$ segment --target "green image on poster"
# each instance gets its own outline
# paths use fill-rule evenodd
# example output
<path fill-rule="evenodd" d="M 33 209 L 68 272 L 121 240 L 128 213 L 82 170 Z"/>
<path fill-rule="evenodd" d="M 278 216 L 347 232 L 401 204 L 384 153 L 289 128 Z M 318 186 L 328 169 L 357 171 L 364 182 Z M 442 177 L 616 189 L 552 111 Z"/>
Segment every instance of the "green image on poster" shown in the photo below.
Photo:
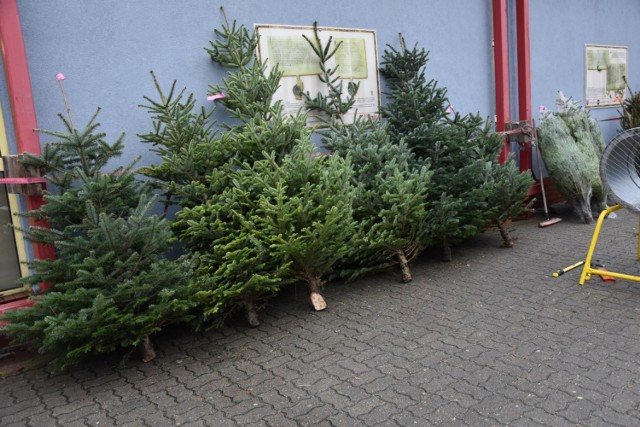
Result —
<path fill-rule="evenodd" d="M 366 53 L 365 40 L 361 38 L 335 38 L 336 44 L 341 43 L 336 53 L 335 60 L 338 67 L 338 72 L 343 79 L 368 79 L 367 58 Z"/>
<path fill-rule="evenodd" d="M 320 74 L 321 70 L 316 56 L 311 47 L 305 39 L 299 36 L 268 36 L 267 41 L 269 61 L 273 64 L 278 64 L 280 70 L 284 72 L 284 76 L 295 76 Z"/>

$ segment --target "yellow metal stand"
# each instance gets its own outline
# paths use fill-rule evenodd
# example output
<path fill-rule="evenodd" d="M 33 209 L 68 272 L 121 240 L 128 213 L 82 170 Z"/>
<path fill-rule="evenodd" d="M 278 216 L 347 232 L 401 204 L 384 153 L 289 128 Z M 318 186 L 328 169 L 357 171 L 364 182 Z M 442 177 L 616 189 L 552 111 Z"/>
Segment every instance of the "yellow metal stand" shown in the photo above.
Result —
<path fill-rule="evenodd" d="M 621 205 L 616 205 L 606 209 L 599 215 L 587 255 L 585 260 L 580 279 L 579 284 L 583 285 L 586 280 L 589 280 L 592 274 L 610 276 L 616 278 L 640 282 L 640 276 L 636 276 L 609 271 L 605 271 L 592 268 L 592 259 L 604 219 L 611 213 L 623 208 Z M 637 259 L 640 259 L 640 233 L 638 237 L 637 255 Z"/>

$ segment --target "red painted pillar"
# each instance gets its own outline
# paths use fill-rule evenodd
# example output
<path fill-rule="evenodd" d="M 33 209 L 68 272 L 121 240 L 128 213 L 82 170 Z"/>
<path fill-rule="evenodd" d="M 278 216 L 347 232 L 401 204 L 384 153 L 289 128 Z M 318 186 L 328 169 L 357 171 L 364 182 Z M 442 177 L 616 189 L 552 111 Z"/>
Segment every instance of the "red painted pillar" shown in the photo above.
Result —
<path fill-rule="evenodd" d="M 529 0 L 516 0 L 517 49 L 518 79 L 519 115 L 519 120 L 531 123 L 532 119 L 531 73 L 530 54 Z M 530 145 L 525 145 L 523 150 L 520 153 L 520 170 L 523 171 L 532 169 L 532 151 Z"/>
<path fill-rule="evenodd" d="M 505 124 L 510 121 L 509 65 L 508 44 L 507 21 L 507 0 L 493 0 L 493 29 L 494 51 L 495 84 L 496 98 L 496 131 L 500 132 L 506 129 Z M 499 158 L 500 163 L 505 162 L 510 151 L 510 144 L 506 138 Z"/>
<path fill-rule="evenodd" d="M 18 9 L 17 0 L 0 0 L 0 51 L 3 56 L 3 61 L 10 102 L 18 152 L 28 152 L 38 154 L 42 153 L 38 136 L 33 130 L 36 126 L 36 119 L 27 61 Z M 39 259 L 55 258 L 55 249 L 48 245 L 33 244 L 34 256 Z M 35 210 L 43 204 L 43 196 L 26 196 L 27 210 Z M 31 225 L 48 226 L 45 221 L 36 221 L 31 218 Z"/>

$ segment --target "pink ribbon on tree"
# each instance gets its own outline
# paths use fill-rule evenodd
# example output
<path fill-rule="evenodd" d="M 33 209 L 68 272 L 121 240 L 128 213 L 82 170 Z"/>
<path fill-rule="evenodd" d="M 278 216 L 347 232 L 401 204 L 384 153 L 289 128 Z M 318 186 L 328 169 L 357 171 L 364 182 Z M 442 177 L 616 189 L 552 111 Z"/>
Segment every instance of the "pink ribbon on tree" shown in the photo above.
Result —
<path fill-rule="evenodd" d="M 226 97 L 224 93 L 216 93 L 218 94 L 214 94 L 207 97 L 207 101 L 214 101 L 218 99 L 221 99 Z"/>

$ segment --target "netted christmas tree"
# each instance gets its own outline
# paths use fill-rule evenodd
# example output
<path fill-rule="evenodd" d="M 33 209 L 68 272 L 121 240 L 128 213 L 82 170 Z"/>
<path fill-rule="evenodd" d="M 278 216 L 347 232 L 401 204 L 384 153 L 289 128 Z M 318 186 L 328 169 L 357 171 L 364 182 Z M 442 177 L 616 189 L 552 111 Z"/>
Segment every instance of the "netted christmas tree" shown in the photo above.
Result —
<path fill-rule="evenodd" d="M 588 111 L 582 106 L 559 92 L 556 104 L 558 108 L 556 112 L 548 112 L 543 114 L 539 128 L 539 145 L 546 167 L 558 190 L 574 208 L 583 223 L 589 223 L 593 221 L 592 209 L 598 212 L 606 207 L 606 194 L 599 173 L 599 163 L 605 146 L 601 131 L 597 122 L 589 116 Z"/>
<path fill-rule="evenodd" d="M 167 222 L 151 212 L 156 199 L 151 195 L 149 187 L 136 180 L 132 170 L 133 163 L 109 172 L 104 171 L 104 167 L 123 153 L 123 135 L 113 145 L 106 142 L 104 133 L 98 132 L 97 111 L 83 130 L 75 129 L 70 114 L 68 120 L 61 115 L 65 132 L 39 130 L 43 134 L 54 137 L 54 141 L 45 145 L 41 156 L 27 155 L 23 163 L 43 169 L 52 188 L 44 193 L 45 205 L 27 215 L 48 221 L 51 228 L 32 227 L 24 231 L 30 240 L 55 246 L 57 257 L 51 260 L 36 260 L 31 263 L 33 273 L 22 281 L 31 284 L 47 282 L 52 288 L 41 295 L 33 296 L 33 307 L 7 312 L 2 319 L 9 322 L 2 331 L 17 343 L 27 344 L 43 355 L 54 369 L 63 369 L 75 365 L 89 355 L 105 353 L 121 348 L 141 347 L 144 362 L 156 357 L 148 337 L 167 324 L 190 320 L 192 308 L 186 286 L 191 267 L 185 260 L 168 261 L 162 257 L 171 235 Z"/>
<path fill-rule="evenodd" d="M 478 115 L 468 114 L 464 116 L 452 111 L 445 88 L 438 87 L 436 80 L 427 80 L 425 70 L 429 54 L 416 46 L 409 50 L 400 36 L 400 50 L 390 47 L 384 52 L 381 71 L 386 78 L 388 89 L 388 102 L 382 112 L 389 125 L 389 133 L 395 144 L 405 143 L 414 155 L 418 164 L 428 163 L 433 173 L 431 180 L 427 205 L 428 215 L 428 234 L 424 244 L 439 245 L 442 249 L 442 260 L 451 260 L 451 245 L 458 243 L 484 230 L 490 225 L 502 224 L 506 220 L 504 208 L 509 205 L 509 214 L 525 208 L 526 191 L 521 191 L 532 178 L 525 173 L 521 174 L 510 164 L 514 161 L 510 158 L 505 166 L 498 164 L 498 154 L 502 145 L 500 137 L 493 135 L 487 122 Z M 513 191 L 506 193 L 513 198 L 496 206 L 496 193 L 500 187 L 512 185 Z M 510 246 L 512 242 L 506 229 L 502 228 L 505 245 Z"/>

